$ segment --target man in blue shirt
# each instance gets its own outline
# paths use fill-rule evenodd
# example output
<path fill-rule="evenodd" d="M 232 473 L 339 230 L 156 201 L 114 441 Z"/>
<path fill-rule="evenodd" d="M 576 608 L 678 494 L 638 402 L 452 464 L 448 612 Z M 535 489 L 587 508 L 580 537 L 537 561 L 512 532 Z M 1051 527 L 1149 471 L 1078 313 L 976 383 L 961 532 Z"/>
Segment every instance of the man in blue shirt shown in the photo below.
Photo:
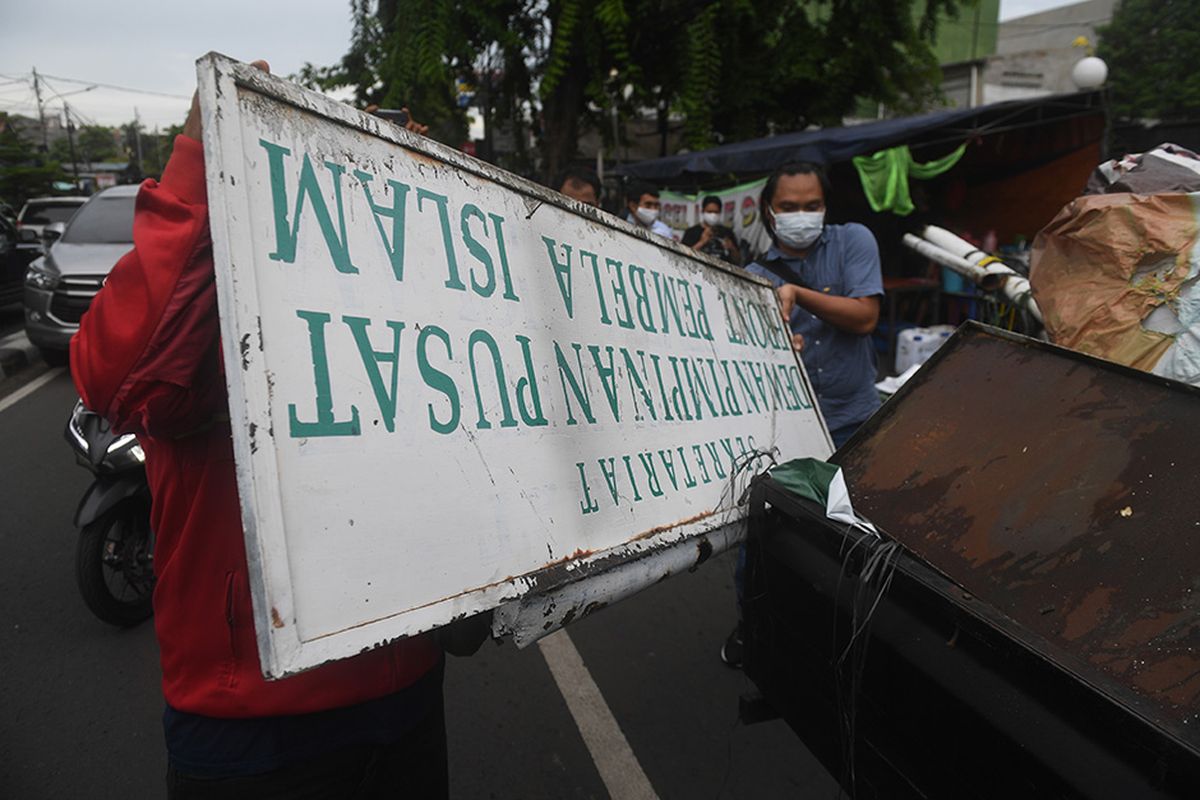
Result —
<path fill-rule="evenodd" d="M 871 232 L 861 224 L 824 225 L 828 179 L 820 165 L 797 163 L 778 168 L 766 182 L 759 201 L 764 221 L 774 243 L 759 262 L 748 265 L 747 269 L 774 282 L 809 376 L 835 446 L 840 448 L 856 429 L 880 406 L 876 388 L 876 357 L 870 336 L 878 321 L 883 291 L 878 246 Z"/>
<path fill-rule="evenodd" d="M 825 225 L 824 218 L 829 188 L 828 176 L 820 165 L 800 162 L 780 167 L 769 177 L 761 193 L 759 207 L 773 243 L 761 260 L 745 267 L 776 285 L 783 311 L 793 333 L 793 344 L 800 352 L 835 447 L 840 448 L 881 403 L 876 388 L 876 357 L 870 335 L 877 324 L 883 290 L 878 246 L 871 232 L 861 224 Z M 740 550 L 735 576 L 740 622 L 720 650 L 723 662 L 740 668 L 742 647 L 741 606 L 745 549 Z"/>

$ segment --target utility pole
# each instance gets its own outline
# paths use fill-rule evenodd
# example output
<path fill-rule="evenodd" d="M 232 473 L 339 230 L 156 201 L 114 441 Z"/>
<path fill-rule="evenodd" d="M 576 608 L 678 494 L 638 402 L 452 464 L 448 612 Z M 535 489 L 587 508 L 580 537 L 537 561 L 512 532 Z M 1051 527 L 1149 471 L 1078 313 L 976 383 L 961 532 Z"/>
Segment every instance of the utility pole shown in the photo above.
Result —
<path fill-rule="evenodd" d="M 63 100 L 64 111 L 66 118 L 66 123 L 71 161 L 75 187 L 77 191 L 80 189 L 78 167 L 78 159 L 76 153 L 74 142 L 74 125 L 72 121 L 69 105 Z"/>
<path fill-rule="evenodd" d="M 35 67 L 33 67 L 32 72 L 38 112 L 39 123 L 42 135 L 43 145 L 43 153 L 48 153 L 48 139 L 42 97 L 40 87 L 40 80 Z"/>
<path fill-rule="evenodd" d="M 137 107 L 134 107 L 135 116 L 134 121 L 134 127 L 136 147 L 136 153 L 139 174 L 143 171 L 142 164 L 142 147 L 140 133 L 140 116 Z"/>

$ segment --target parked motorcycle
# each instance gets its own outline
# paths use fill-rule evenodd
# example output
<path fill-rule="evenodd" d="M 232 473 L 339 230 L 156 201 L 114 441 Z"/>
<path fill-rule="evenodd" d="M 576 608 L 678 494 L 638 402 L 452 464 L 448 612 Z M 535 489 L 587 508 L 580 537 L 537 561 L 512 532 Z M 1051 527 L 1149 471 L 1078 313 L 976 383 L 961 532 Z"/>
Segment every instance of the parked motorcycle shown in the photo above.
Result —
<path fill-rule="evenodd" d="M 144 466 L 144 452 L 133 434 L 116 435 L 107 421 L 77 402 L 68 421 L 65 436 L 75 452 L 77 462 L 95 474 L 95 479 L 81 499 L 73 521 L 80 532 L 77 546 L 75 567 L 79 589 L 88 608 L 103 621 L 123 627 L 136 625 L 150 616 L 154 582 L 153 563 L 153 533 L 150 527 L 151 499 Z"/>

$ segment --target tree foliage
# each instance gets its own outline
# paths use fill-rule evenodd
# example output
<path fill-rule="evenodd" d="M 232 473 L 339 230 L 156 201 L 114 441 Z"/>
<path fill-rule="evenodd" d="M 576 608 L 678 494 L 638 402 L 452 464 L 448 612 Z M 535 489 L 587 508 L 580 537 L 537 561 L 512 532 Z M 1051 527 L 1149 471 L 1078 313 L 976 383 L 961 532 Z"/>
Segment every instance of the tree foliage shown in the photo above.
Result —
<path fill-rule="evenodd" d="M 32 144 L 21 137 L 13 126 L 0 115 L 0 198 L 15 208 L 19 208 L 27 198 L 52 194 L 52 183 L 64 178 L 60 165 L 56 162 L 45 158 Z"/>
<path fill-rule="evenodd" d="M 111 127 L 96 125 L 82 125 L 74 129 L 74 154 L 80 163 L 88 163 L 118 160 L 124 156 L 117 142 L 118 133 Z M 65 136 L 54 141 L 50 149 L 50 155 L 60 162 L 69 163 L 72 159 L 70 138 Z"/>
<path fill-rule="evenodd" d="M 120 126 L 122 152 L 131 164 L 125 176 L 127 180 L 138 181 L 146 177 L 159 178 L 173 150 L 175 136 L 182 134 L 182 124 L 168 126 L 165 131 L 147 131 L 144 125 L 137 119 Z"/>
<path fill-rule="evenodd" d="M 337 66 L 322 68 L 306 67 L 298 77 L 319 87 L 353 86 L 360 104 L 407 105 L 452 143 L 465 131 L 465 116 L 456 102 L 456 80 L 480 84 L 486 91 L 481 104 L 488 120 L 518 129 L 531 124 L 540 142 L 543 171 L 551 173 L 570 161 L 583 126 L 593 126 L 609 139 L 612 131 L 604 122 L 615 107 L 621 116 L 656 107 L 683 113 L 685 146 L 693 148 L 821 123 L 836 124 L 861 97 L 897 108 L 919 107 L 935 95 L 940 75 L 931 47 L 938 18 L 973 0 L 350 0 L 354 29 L 350 50 Z"/>
<path fill-rule="evenodd" d="M 1194 117 L 1200 107 L 1200 73 L 1194 69 L 1196 55 L 1200 50 L 1200 0 L 1122 0 L 1115 10 L 1110 24 L 1097 30 L 1100 38 L 1097 54 L 1106 61 L 1109 69 L 1108 85 L 1112 112 L 1120 119 L 1149 118 L 1165 119 Z"/>

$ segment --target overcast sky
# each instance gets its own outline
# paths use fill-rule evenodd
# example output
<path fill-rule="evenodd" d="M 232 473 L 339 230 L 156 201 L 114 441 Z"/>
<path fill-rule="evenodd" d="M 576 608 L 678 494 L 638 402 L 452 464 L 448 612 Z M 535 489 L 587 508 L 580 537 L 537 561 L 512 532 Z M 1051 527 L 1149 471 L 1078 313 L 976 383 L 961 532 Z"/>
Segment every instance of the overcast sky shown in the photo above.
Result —
<path fill-rule="evenodd" d="M 127 0 L 41 0 L 21 4 L 20 11 L 6 10 L 0 32 L 0 109 L 35 117 L 37 108 L 28 78 L 33 67 L 46 76 L 48 113 L 60 113 L 65 101 L 86 121 L 115 126 L 133 119 L 135 106 L 147 129 L 182 122 L 195 82 L 194 60 L 212 49 L 245 61 L 266 57 L 277 74 L 295 73 L 305 61 L 324 66 L 336 62 L 347 50 L 351 26 L 348 0 L 209 0 L 202 2 Z M 1067 0 L 1001 0 L 1001 20 L 1068 4 Z M 101 86 L 76 94 L 95 82 L 165 95 L 121 91 Z"/>

